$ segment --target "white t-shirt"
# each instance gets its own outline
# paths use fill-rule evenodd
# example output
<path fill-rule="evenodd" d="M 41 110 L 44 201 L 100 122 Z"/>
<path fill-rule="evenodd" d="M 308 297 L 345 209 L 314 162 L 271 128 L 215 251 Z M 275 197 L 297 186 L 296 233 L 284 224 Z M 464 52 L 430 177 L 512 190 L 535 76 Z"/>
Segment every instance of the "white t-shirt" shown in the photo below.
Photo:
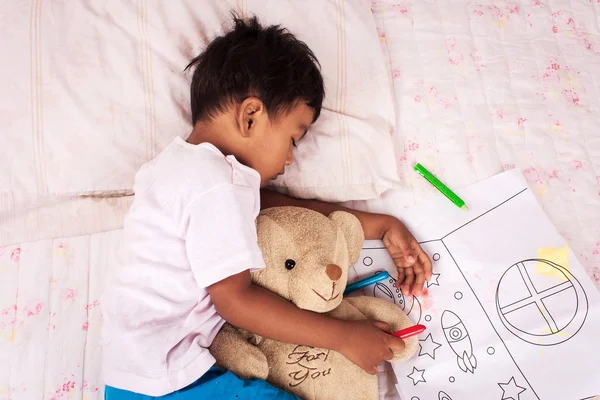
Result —
<path fill-rule="evenodd" d="M 135 199 L 125 219 L 124 230 L 125 252 L 123 265 L 119 266 L 115 279 L 103 296 L 102 303 L 103 314 L 104 376 L 106 385 L 152 396 L 161 396 L 188 386 L 203 375 L 215 362 L 207 349 L 224 322 L 217 312 L 206 289 L 210 285 L 242 271 L 264 268 L 264 262 L 257 240 L 255 221 L 260 209 L 260 177 L 258 172 L 241 164 L 232 156 L 225 156 L 211 144 L 192 145 L 177 137 L 160 155 L 142 167 L 135 179 Z"/>

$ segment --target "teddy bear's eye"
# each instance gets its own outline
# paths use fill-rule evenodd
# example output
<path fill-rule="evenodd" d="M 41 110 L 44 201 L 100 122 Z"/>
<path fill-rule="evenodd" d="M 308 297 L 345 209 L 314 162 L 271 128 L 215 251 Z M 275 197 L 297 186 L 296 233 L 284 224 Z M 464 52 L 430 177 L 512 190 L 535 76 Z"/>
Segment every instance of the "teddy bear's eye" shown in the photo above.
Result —
<path fill-rule="evenodd" d="M 291 259 L 287 259 L 285 262 L 285 265 L 286 269 L 290 270 L 294 268 L 296 264 L 296 262 L 295 261 Z"/>

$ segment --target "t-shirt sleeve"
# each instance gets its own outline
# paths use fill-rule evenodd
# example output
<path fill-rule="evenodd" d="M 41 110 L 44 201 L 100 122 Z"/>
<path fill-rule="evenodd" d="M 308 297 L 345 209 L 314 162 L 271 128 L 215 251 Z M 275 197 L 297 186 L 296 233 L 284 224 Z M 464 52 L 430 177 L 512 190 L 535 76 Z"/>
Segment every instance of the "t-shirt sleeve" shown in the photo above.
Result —
<path fill-rule="evenodd" d="M 231 184 L 224 184 L 201 196 L 190 205 L 187 212 L 186 247 L 187 256 L 195 278 L 199 287 L 205 288 L 230 276 L 248 269 L 253 270 L 264 268 L 264 262 L 261 251 L 258 245 L 255 221 L 255 208 L 259 201 L 257 191 L 249 187 Z"/>

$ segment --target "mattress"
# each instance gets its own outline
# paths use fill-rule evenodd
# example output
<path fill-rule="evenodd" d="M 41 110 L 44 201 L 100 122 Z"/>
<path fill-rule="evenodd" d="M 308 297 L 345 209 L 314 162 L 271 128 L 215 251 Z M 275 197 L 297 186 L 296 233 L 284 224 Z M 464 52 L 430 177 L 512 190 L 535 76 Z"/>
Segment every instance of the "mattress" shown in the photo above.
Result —
<path fill-rule="evenodd" d="M 600 126 L 598 73 L 600 69 L 600 3 L 589 1 L 545 1 L 493 2 L 373 0 L 371 6 L 394 93 L 397 128 L 393 135 L 397 165 L 403 187 L 387 192 L 378 199 L 351 203 L 352 207 L 401 215 L 404 209 L 438 194 L 410 170 L 416 161 L 424 164 L 454 189 L 465 186 L 510 168 L 521 168 L 540 203 L 600 288 Z M 1 194 L 0 202 L 10 205 L 12 211 L 2 217 L 14 227 L 45 216 L 54 222 L 40 237 L 45 239 L 21 243 L 5 243 L 0 249 L 0 399 L 99 399 L 102 395 L 100 331 L 103 327 L 99 307 L 100 295 L 119 258 L 122 235 L 119 224 L 130 198 L 67 198 L 32 204 Z M 398 398 L 393 389 L 393 378 L 381 371 L 381 398 Z M 94 205 L 107 209 L 115 217 L 106 222 L 93 219 Z M 56 212 L 66 216 L 56 222 Z"/>

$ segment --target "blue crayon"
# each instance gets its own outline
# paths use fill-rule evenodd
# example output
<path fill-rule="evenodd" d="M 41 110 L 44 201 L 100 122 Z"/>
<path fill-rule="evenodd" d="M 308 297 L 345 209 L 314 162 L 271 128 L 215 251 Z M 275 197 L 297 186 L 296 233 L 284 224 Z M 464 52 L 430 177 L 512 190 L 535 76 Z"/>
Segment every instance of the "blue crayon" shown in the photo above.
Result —
<path fill-rule="evenodd" d="M 357 290 L 373 284 L 387 279 L 389 278 L 389 273 L 386 271 L 381 271 L 371 276 L 366 278 L 355 282 L 348 285 L 344 291 L 344 295 Z"/>

